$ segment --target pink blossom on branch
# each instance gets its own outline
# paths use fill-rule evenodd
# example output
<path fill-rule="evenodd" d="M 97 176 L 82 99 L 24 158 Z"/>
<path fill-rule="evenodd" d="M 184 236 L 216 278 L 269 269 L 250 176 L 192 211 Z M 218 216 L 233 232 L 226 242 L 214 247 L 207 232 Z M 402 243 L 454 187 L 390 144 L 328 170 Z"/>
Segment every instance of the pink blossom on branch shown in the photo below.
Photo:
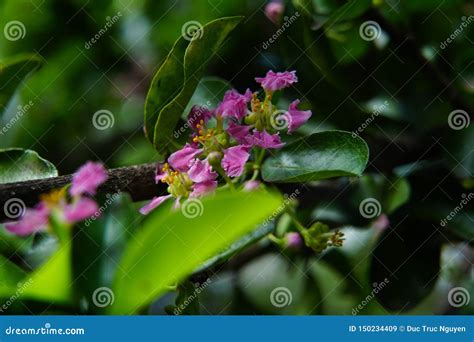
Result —
<path fill-rule="evenodd" d="M 282 1 L 271 1 L 266 5 L 265 10 L 265 14 L 269 20 L 273 22 L 274 24 L 278 24 L 280 21 L 285 9 L 285 7 Z"/>
<path fill-rule="evenodd" d="M 70 189 L 70 194 L 73 196 L 79 196 L 84 194 L 88 194 L 93 195 L 96 193 L 98 186 L 105 182 L 108 177 L 107 171 L 105 169 L 102 164 L 89 161 L 78 169 L 74 175 L 72 181 L 72 185 Z"/>
<path fill-rule="evenodd" d="M 298 82 L 298 79 L 296 75 L 296 71 L 287 72 L 278 72 L 276 73 L 270 70 L 265 77 L 258 77 L 254 79 L 267 91 L 272 92 L 283 89 L 292 85 Z"/>
<path fill-rule="evenodd" d="M 216 113 L 225 117 L 232 117 L 239 120 L 243 118 L 247 114 L 248 110 L 248 104 L 252 97 L 252 93 L 248 88 L 244 95 L 240 94 L 235 90 L 231 90 L 226 92 L 223 100 L 216 110 Z"/>
<path fill-rule="evenodd" d="M 310 110 L 306 111 L 301 111 L 297 109 L 297 107 L 300 102 L 300 100 L 296 100 L 290 104 L 288 112 L 288 134 L 290 134 L 307 122 L 312 115 L 312 113 Z"/>
<path fill-rule="evenodd" d="M 238 146 L 230 147 L 224 151 L 224 156 L 222 160 L 222 166 L 224 170 L 229 177 L 237 177 L 241 176 L 244 170 L 246 164 L 250 156 L 248 147 L 240 145 Z"/>

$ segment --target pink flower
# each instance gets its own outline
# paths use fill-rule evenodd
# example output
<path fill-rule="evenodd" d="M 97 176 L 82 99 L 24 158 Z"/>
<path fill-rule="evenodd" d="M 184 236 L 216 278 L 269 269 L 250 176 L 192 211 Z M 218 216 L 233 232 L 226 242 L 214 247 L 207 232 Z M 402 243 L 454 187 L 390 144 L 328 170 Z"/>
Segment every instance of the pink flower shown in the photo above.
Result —
<path fill-rule="evenodd" d="M 252 93 L 248 88 L 244 95 L 239 94 L 236 90 L 231 90 L 226 92 L 223 100 L 220 104 L 216 110 L 217 113 L 225 117 L 233 117 L 239 120 L 246 116 L 248 111 L 248 104 L 252 97 Z"/>
<path fill-rule="evenodd" d="M 273 134 L 270 134 L 264 130 L 263 132 L 258 131 L 254 131 L 254 133 L 252 143 L 253 145 L 258 146 L 264 148 L 272 148 L 277 149 L 282 147 L 286 144 L 282 142 L 280 137 L 278 133 Z"/>
<path fill-rule="evenodd" d="M 296 100 L 290 104 L 288 114 L 289 121 L 288 124 L 288 134 L 292 133 L 301 126 L 307 122 L 310 117 L 311 117 L 312 113 L 310 110 L 306 111 L 300 111 L 296 108 L 300 102 L 299 100 Z"/>
<path fill-rule="evenodd" d="M 254 79 L 267 91 L 271 92 L 285 88 L 290 86 L 298 81 L 296 74 L 296 71 L 286 72 L 278 72 L 276 73 L 270 70 L 265 77 L 261 78 Z"/>
<path fill-rule="evenodd" d="M 169 199 L 172 198 L 172 195 L 167 195 L 165 196 L 155 197 L 146 205 L 139 210 L 141 214 L 146 215 L 156 208 L 164 202 Z"/>
<path fill-rule="evenodd" d="M 287 246 L 291 248 L 297 248 L 301 246 L 303 241 L 299 233 L 295 232 L 290 232 L 285 235 Z"/>
<path fill-rule="evenodd" d="M 237 124 L 232 121 L 230 121 L 228 126 L 227 131 L 231 137 L 235 139 L 239 144 L 245 144 L 248 142 L 251 126 Z"/>
<path fill-rule="evenodd" d="M 48 223 L 49 210 L 42 202 L 35 208 L 30 208 L 26 209 L 23 215 L 19 221 L 15 222 L 6 223 L 5 226 L 8 231 L 19 236 L 24 236 L 29 235 L 36 232 L 45 230 Z"/>
<path fill-rule="evenodd" d="M 193 162 L 197 155 L 203 152 L 203 150 L 194 147 L 188 144 L 186 144 L 182 149 L 175 152 L 169 156 L 168 161 L 171 166 L 176 170 L 182 172 L 186 172 L 189 168 L 192 162 Z"/>
<path fill-rule="evenodd" d="M 191 180 L 196 183 L 200 183 L 217 179 L 217 173 L 213 171 L 208 161 L 209 160 L 202 160 L 196 159 L 192 164 L 188 172 L 188 175 Z"/>
<path fill-rule="evenodd" d="M 251 191 L 256 189 L 260 187 L 261 183 L 260 181 L 254 180 L 249 180 L 251 181 L 247 181 L 244 185 L 244 191 Z"/>
<path fill-rule="evenodd" d="M 274 23 L 277 24 L 279 23 L 284 12 L 285 8 L 284 4 L 280 1 L 271 1 L 266 5 L 265 10 L 265 14 L 268 18 L 270 20 Z"/>
<path fill-rule="evenodd" d="M 191 109 L 190 113 L 188 115 L 188 124 L 193 130 L 197 130 L 198 129 L 197 125 L 201 125 L 201 120 L 205 125 L 212 116 L 212 113 L 207 107 L 195 105 Z"/>
<path fill-rule="evenodd" d="M 91 217 L 99 212 L 99 208 L 96 202 L 92 199 L 85 197 L 81 197 L 77 202 L 63 206 L 63 211 L 64 217 L 67 223 L 72 224 L 79 222 Z"/>
<path fill-rule="evenodd" d="M 83 194 L 87 194 L 94 195 L 99 185 L 100 185 L 106 181 L 108 177 L 107 172 L 101 163 L 94 163 L 89 161 L 78 169 L 74 175 L 72 181 L 72 185 L 70 189 L 70 194 L 73 196 L 78 196 Z"/>
<path fill-rule="evenodd" d="M 238 177 L 243 173 L 245 165 L 248 160 L 250 156 L 248 151 L 248 147 L 240 145 L 238 146 L 230 147 L 224 151 L 224 156 L 222 160 L 222 167 L 229 177 Z"/>
<path fill-rule="evenodd" d="M 189 197 L 192 198 L 199 197 L 213 191 L 217 188 L 217 181 L 213 180 L 209 180 L 204 182 L 194 184 L 193 186 L 193 190 Z"/>

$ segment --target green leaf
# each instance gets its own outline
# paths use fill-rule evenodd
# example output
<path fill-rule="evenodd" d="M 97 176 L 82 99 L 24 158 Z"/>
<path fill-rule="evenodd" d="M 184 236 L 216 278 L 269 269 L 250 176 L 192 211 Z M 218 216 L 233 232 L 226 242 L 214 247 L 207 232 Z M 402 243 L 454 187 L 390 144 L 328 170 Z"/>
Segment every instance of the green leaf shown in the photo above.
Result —
<path fill-rule="evenodd" d="M 363 172 L 367 164 L 369 153 L 367 145 L 362 139 L 347 132 L 339 131 L 328 131 L 326 132 L 316 133 L 301 139 L 290 144 L 265 161 L 262 170 L 263 179 L 268 182 L 280 182 L 285 183 L 313 181 L 335 177 L 344 176 L 360 176 Z"/>
<path fill-rule="evenodd" d="M 145 106 L 145 122 L 146 134 L 148 138 L 160 152 L 169 151 L 168 146 L 172 140 L 172 134 L 182 114 L 192 96 L 210 61 L 223 44 L 227 36 L 244 17 L 225 17 L 213 21 L 203 26 L 202 30 L 197 32 L 195 38 L 188 42 L 183 36 L 178 39 L 164 62 L 154 77 L 147 95 Z"/>
<path fill-rule="evenodd" d="M 42 60 L 38 57 L 31 55 L 19 55 L 0 62 L 0 118 L 5 110 L 11 98 L 14 94 L 16 90 L 30 73 L 36 70 L 41 66 Z"/>
<path fill-rule="evenodd" d="M 66 242 L 65 244 L 60 246 L 59 250 L 43 265 L 30 275 L 28 277 L 30 280 L 31 285 L 25 288 L 21 298 L 31 299 L 48 302 L 61 303 L 71 303 L 72 299 L 72 284 L 71 259 L 71 242 Z"/>
<path fill-rule="evenodd" d="M 339 22 L 354 19 L 364 14 L 372 5 L 372 0 L 350 0 L 333 12 L 325 23 L 325 27 L 330 27 Z"/>
<path fill-rule="evenodd" d="M 19 283 L 24 279 L 26 273 L 16 265 L 8 259 L 1 255 L 0 256 L 0 297 L 2 298 L 9 297 L 15 293 Z"/>
<path fill-rule="evenodd" d="M 208 260 L 197 269 L 196 272 L 199 272 L 224 262 L 244 249 L 249 246 L 258 241 L 267 235 L 274 231 L 275 227 L 274 222 L 272 221 L 267 224 L 261 225 L 255 230 L 246 235 L 222 251 L 218 254 Z"/>
<path fill-rule="evenodd" d="M 76 292 L 82 300 L 90 302 L 96 289 L 103 287 L 111 287 L 114 273 L 119 262 L 126 244 L 132 236 L 139 215 L 128 196 L 115 193 L 104 197 L 100 202 L 100 212 L 103 212 L 101 216 L 95 219 L 91 218 L 77 225 L 73 241 L 73 250 L 72 254 L 73 262 L 74 285 Z M 100 313 L 102 309 L 89 302 L 90 312 Z"/>
<path fill-rule="evenodd" d="M 113 314 L 132 314 L 165 292 L 168 286 L 180 281 L 196 269 L 200 264 L 250 231 L 267 218 L 281 205 L 282 199 L 280 195 L 264 191 L 242 192 L 232 192 L 224 190 L 200 200 L 192 200 L 182 205 L 182 210 L 172 210 L 173 203 L 168 203 L 152 213 L 142 228 L 129 243 L 119 266 L 114 284 L 115 302 L 111 309 Z M 196 209 L 193 213 L 196 218 L 189 218 L 192 208 Z"/>
<path fill-rule="evenodd" d="M 54 165 L 48 161 L 40 157 L 35 151 L 16 148 L 12 148 L 10 149 L 6 149 L 0 150 L 0 184 L 31 180 L 52 177 L 56 177 L 58 173 Z"/>
<path fill-rule="evenodd" d="M 198 105 L 205 106 L 209 108 L 213 108 L 217 107 L 220 102 L 223 98 L 226 91 L 232 88 L 231 84 L 225 80 L 217 77 L 203 77 L 199 83 L 183 114 L 186 116 L 194 105 Z"/>

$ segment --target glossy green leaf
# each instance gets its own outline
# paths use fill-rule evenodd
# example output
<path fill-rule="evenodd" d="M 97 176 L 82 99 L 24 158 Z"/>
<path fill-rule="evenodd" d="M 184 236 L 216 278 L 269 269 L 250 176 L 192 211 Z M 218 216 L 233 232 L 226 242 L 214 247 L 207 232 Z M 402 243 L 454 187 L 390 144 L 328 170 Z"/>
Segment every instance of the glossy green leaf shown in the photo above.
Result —
<path fill-rule="evenodd" d="M 341 176 L 360 176 L 363 172 L 367 164 L 369 153 L 367 145 L 362 139 L 347 132 L 339 131 L 328 131 L 326 132 L 316 133 L 294 142 L 287 146 L 265 161 L 262 170 L 263 180 L 270 182 L 306 182 Z"/>
<path fill-rule="evenodd" d="M 1 255 L 0 256 L 0 297 L 2 298 L 9 297 L 15 293 L 17 289 L 18 285 L 25 277 L 26 273 L 16 265 L 8 259 Z"/>
<path fill-rule="evenodd" d="M 73 241 L 72 261 L 75 280 L 74 284 L 76 293 L 83 301 L 89 302 L 89 312 L 100 313 L 101 308 L 90 302 L 96 289 L 102 287 L 111 287 L 114 274 L 126 244 L 132 237 L 139 214 L 132 204 L 128 195 L 121 195 L 116 193 L 103 196 L 100 203 L 103 213 L 99 218 L 91 218 L 77 225 Z"/>
<path fill-rule="evenodd" d="M 226 91 L 232 88 L 231 84 L 223 79 L 216 77 L 206 77 L 202 78 L 198 85 L 183 114 L 187 115 L 193 106 L 196 105 L 205 106 L 209 108 L 215 108 L 221 102 Z"/>
<path fill-rule="evenodd" d="M 190 42 L 183 37 L 179 38 L 163 64 L 153 78 L 147 97 L 145 105 L 145 124 L 147 137 L 160 152 L 169 150 L 168 146 L 172 140 L 173 131 L 196 88 L 214 54 L 219 50 L 228 35 L 237 25 L 243 17 L 228 17 L 215 20 L 203 26 L 202 30 L 196 32 L 194 37 Z"/>
<path fill-rule="evenodd" d="M 73 277 L 72 279 L 71 264 L 71 244 L 68 242 L 60 246 L 57 252 L 43 265 L 26 278 L 29 278 L 31 285 L 26 288 L 25 289 L 22 295 L 23 298 L 49 302 L 62 303 L 71 303 L 73 298 L 72 293 Z"/>
<path fill-rule="evenodd" d="M 29 74 L 40 67 L 42 61 L 39 57 L 27 55 L 25 56 L 21 55 L 10 58 L 6 60 L 0 61 L 0 116 L 2 115 L 11 98 L 14 94 L 16 90 L 22 83 Z"/>
<path fill-rule="evenodd" d="M 259 226 L 256 230 L 251 232 L 240 239 L 210 259 L 208 260 L 197 269 L 196 272 L 199 272 L 213 266 L 224 262 L 241 251 L 247 247 L 260 240 L 264 237 L 273 232 L 275 228 L 274 222 L 273 221 L 266 224 Z"/>
<path fill-rule="evenodd" d="M 0 184 L 46 178 L 50 177 L 54 177 L 58 175 L 58 173 L 54 165 L 48 161 L 40 157 L 35 151 L 16 148 L 0 150 Z"/>
<path fill-rule="evenodd" d="M 329 18 L 325 23 L 325 27 L 330 27 L 336 23 L 343 21 L 354 19 L 364 14 L 372 5 L 372 0 L 350 0 L 333 12 Z"/>
<path fill-rule="evenodd" d="M 164 293 L 167 287 L 180 281 L 202 263 L 253 229 L 272 214 L 282 203 L 281 196 L 261 190 L 250 192 L 232 192 L 224 190 L 200 200 L 194 200 L 183 204 L 182 210 L 172 210 L 172 203 L 167 203 L 151 214 L 142 228 L 129 243 L 118 269 L 113 289 L 115 294 L 115 301 L 110 312 L 117 314 L 132 314 Z"/>

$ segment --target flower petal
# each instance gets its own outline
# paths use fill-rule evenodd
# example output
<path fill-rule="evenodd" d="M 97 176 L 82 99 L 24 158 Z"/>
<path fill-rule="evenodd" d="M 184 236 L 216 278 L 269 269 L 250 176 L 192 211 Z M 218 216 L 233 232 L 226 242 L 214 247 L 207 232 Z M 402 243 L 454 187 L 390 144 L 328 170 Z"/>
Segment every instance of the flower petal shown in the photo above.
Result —
<path fill-rule="evenodd" d="M 146 215 L 156 208 L 164 202 L 172 197 L 172 195 L 167 195 L 165 196 L 155 197 L 146 205 L 139 210 L 141 214 Z"/>
<path fill-rule="evenodd" d="M 191 108 L 189 115 L 188 113 L 188 118 L 187 122 L 189 126 L 190 127 L 194 130 L 197 130 L 197 126 L 202 120 L 203 124 L 207 123 L 210 118 L 211 118 L 213 113 L 205 106 L 200 106 L 196 105 Z"/>
<path fill-rule="evenodd" d="M 230 121 L 228 126 L 227 131 L 231 137 L 235 139 L 239 144 L 246 144 L 249 140 L 250 136 L 250 132 L 251 126 L 237 124 L 232 121 Z"/>
<path fill-rule="evenodd" d="M 226 173 L 230 177 L 238 177 L 243 173 L 245 165 L 248 160 L 250 156 L 248 151 L 248 147 L 241 145 L 237 146 L 231 147 L 224 151 L 224 156 L 222 160 L 222 166 Z"/>
<path fill-rule="evenodd" d="M 233 117 L 239 120 L 243 118 L 248 112 L 248 104 L 252 97 L 252 93 L 248 88 L 244 95 L 242 95 L 235 90 L 230 90 L 225 93 L 223 101 L 221 102 L 216 110 L 217 113 L 225 117 Z"/>
<path fill-rule="evenodd" d="M 213 191 L 217 188 L 217 181 L 207 181 L 205 182 L 197 183 L 193 185 L 193 190 L 189 197 L 192 198 L 199 197 L 205 194 L 209 193 Z"/>
<path fill-rule="evenodd" d="M 10 222 L 5 224 L 5 228 L 10 232 L 16 235 L 20 236 L 24 236 L 29 235 L 36 232 L 45 230 L 48 223 L 49 210 L 42 204 L 36 208 L 30 208 L 26 209 L 23 215 L 19 221 L 15 222 Z"/>
<path fill-rule="evenodd" d="M 217 174 L 212 168 L 207 159 L 203 160 L 196 159 L 192 164 L 188 172 L 188 176 L 193 182 L 198 183 L 216 179 L 217 178 Z"/>
<path fill-rule="evenodd" d="M 311 110 L 305 111 L 301 111 L 297 109 L 297 107 L 300 102 L 299 100 L 295 100 L 295 101 L 291 103 L 288 112 L 289 119 L 288 126 L 288 133 L 291 134 L 297 129 L 308 121 L 312 114 Z"/>
<path fill-rule="evenodd" d="M 286 144 L 282 142 L 280 137 L 278 133 L 273 134 L 270 134 L 264 130 L 265 131 L 259 132 L 261 131 L 254 131 L 253 139 L 252 144 L 256 146 L 258 146 L 262 148 L 273 148 L 275 149 L 283 147 Z"/>
<path fill-rule="evenodd" d="M 254 79 L 259 83 L 260 83 L 263 88 L 268 91 L 274 91 L 282 89 L 290 86 L 298 81 L 296 74 L 296 71 L 287 72 L 278 72 L 276 73 L 271 70 L 269 70 L 265 77 L 261 78 Z"/>
<path fill-rule="evenodd" d="M 175 152 L 169 156 L 168 161 L 171 166 L 176 170 L 182 172 L 187 172 L 191 164 L 198 154 L 202 153 L 202 149 L 195 148 L 188 144 L 186 144 L 182 149 Z"/>
<path fill-rule="evenodd" d="M 101 163 L 95 163 L 90 161 L 85 164 L 79 168 L 79 169 L 74 175 L 72 180 L 72 184 L 70 190 L 70 194 L 73 196 L 78 196 L 86 193 L 91 195 L 95 194 L 98 187 L 107 180 L 108 176 L 107 172 Z"/>
<path fill-rule="evenodd" d="M 64 217 L 66 221 L 71 224 L 79 222 L 91 217 L 95 215 L 99 216 L 99 208 L 96 202 L 92 199 L 85 197 L 81 197 L 77 202 L 70 204 L 64 206 L 63 211 Z"/>

